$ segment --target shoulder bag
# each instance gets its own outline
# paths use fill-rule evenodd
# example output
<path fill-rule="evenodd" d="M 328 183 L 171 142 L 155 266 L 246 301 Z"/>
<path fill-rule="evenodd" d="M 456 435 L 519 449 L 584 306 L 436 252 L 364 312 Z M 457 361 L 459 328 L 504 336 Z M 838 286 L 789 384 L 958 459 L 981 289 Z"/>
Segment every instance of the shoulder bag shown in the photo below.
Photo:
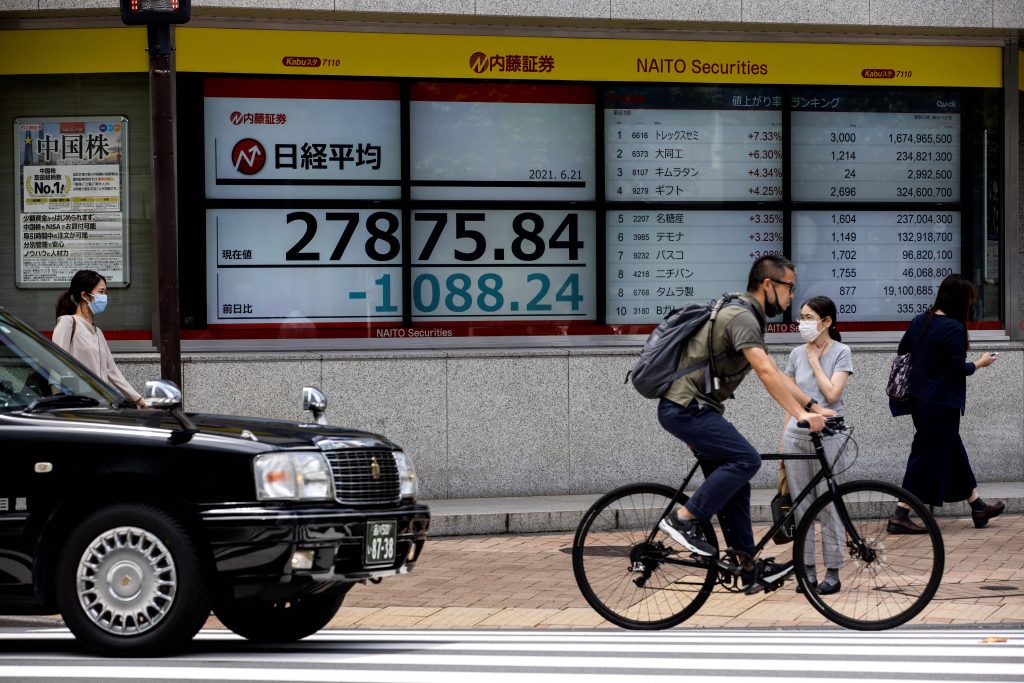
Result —
<path fill-rule="evenodd" d="M 899 354 L 894 357 L 892 361 L 889 377 L 886 388 L 887 395 L 894 401 L 905 401 L 910 398 L 909 387 L 909 377 L 911 365 L 911 352 L 903 354 Z"/>
<path fill-rule="evenodd" d="M 770 503 L 773 524 L 783 519 L 792 507 L 792 503 L 784 463 L 780 462 L 778 491 Z M 794 517 L 787 522 L 772 537 L 774 543 L 781 545 L 793 542 L 795 528 Z"/>

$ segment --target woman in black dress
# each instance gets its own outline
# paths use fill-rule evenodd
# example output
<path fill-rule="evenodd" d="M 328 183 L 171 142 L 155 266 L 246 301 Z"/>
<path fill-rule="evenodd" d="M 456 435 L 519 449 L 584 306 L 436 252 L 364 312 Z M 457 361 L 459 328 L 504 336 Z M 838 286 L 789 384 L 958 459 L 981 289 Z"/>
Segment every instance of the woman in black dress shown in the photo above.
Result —
<path fill-rule="evenodd" d="M 965 358 L 969 343 L 966 324 L 977 293 L 975 285 L 959 274 L 952 274 L 941 283 L 935 303 L 928 311 L 914 318 L 899 344 L 898 353 L 912 353 L 909 379 L 910 411 L 916 431 L 902 486 L 929 505 L 941 507 L 943 503 L 965 500 L 971 505 L 973 522 L 977 528 L 986 527 L 989 519 L 1002 513 L 1005 507 L 1001 501 L 988 506 L 977 494 L 977 483 L 959 432 L 959 425 L 966 406 L 966 377 L 995 362 L 995 354 L 984 352 L 973 363 Z M 899 504 L 888 525 L 889 533 L 923 533 L 927 530 L 908 518 L 909 509 Z"/>

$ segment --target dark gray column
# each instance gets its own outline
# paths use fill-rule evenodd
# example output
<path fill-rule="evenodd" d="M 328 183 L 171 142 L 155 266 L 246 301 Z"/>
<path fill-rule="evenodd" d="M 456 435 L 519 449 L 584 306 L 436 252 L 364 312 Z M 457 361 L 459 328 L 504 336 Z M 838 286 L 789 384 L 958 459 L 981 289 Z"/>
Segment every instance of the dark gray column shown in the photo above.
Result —
<path fill-rule="evenodd" d="M 1020 273 L 1024 263 L 1024 188 L 1024 121 L 1021 103 L 1024 93 L 1020 88 L 1020 73 L 1021 55 L 1019 41 L 1012 38 L 1008 43 L 1004 61 L 1005 167 L 1004 215 L 1006 219 L 1004 238 L 1005 288 L 1006 294 L 1005 319 L 1010 339 L 1024 340 L 1024 279 Z"/>

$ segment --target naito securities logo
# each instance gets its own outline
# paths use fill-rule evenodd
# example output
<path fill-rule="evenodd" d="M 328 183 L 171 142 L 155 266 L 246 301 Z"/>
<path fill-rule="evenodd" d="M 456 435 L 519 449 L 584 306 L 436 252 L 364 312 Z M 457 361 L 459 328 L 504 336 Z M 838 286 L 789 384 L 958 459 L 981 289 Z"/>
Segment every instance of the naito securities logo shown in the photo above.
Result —
<path fill-rule="evenodd" d="M 229 121 L 234 125 L 282 125 L 287 123 L 287 115 L 283 113 L 242 112 L 235 111 L 229 114 Z"/>
<path fill-rule="evenodd" d="M 520 54 L 490 55 L 479 51 L 473 53 L 469 59 L 469 66 L 476 73 L 496 72 L 503 73 L 511 72 L 530 73 L 549 73 L 555 70 L 555 58 L 550 55 L 524 55 Z"/>

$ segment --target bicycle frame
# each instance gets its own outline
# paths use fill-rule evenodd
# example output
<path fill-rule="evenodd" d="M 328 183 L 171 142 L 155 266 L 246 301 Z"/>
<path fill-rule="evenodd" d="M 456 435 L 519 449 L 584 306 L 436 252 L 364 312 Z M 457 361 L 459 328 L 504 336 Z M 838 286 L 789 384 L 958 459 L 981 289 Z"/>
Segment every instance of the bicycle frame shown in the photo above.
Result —
<path fill-rule="evenodd" d="M 750 539 L 752 556 L 733 548 L 717 547 L 722 538 L 710 519 L 699 522 L 702 535 L 718 551 L 707 555 L 689 549 L 693 544 L 664 528 L 663 521 L 687 496 L 686 491 L 700 464 L 694 463 L 677 489 L 653 482 L 627 484 L 602 496 L 582 516 L 573 541 L 573 572 L 584 598 L 603 617 L 623 628 L 646 629 L 670 628 L 695 615 L 717 587 L 734 594 L 778 591 L 791 571 L 811 606 L 826 618 L 845 628 L 869 631 L 897 627 L 920 613 L 935 595 L 941 582 L 945 554 L 941 531 L 928 507 L 909 491 L 885 481 L 837 479 L 847 467 L 836 464 L 848 448 L 851 430 L 840 416 L 826 418 L 826 429 L 809 437 L 814 446 L 809 453 L 760 454 L 764 460 L 816 460 L 820 467 L 807 466 L 809 483 L 793 495 L 797 503 L 757 541 Z M 782 527 L 798 519 L 791 562 L 771 563 L 756 556 L 772 552 L 766 544 Z M 901 502 L 921 519 L 920 536 L 902 536 L 908 529 L 894 527 L 891 509 Z M 822 565 L 834 579 L 826 590 L 817 590 L 816 573 Z M 826 450 L 824 439 L 839 432 L 847 438 L 828 442 Z"/>
<path fill-rule="evenodd" d="M 791 508 L 783 518 L 773 523 L 756 544 L 753 553 L 754 558 L 763 550 L 769 540 L 784 526 L 794 520 L 798 505 L 813 492 L 820 481 L 825 480 L 829 492 L 833 495 L 835 508 L 844 527 L 858 553 L 864 561 L 873 561 L 874 553 L 866 545 L 853 524 L 848 511 L 838 493 L 838 485 L 835 480 L 835 476 L 825 454 L 821 433 L 813 431 L 810 435 L 815 450 L 815 454 L 799 453 L 760 453 L 761 460 L 818 460 L 820 468 L 807 484 L 793 500 Z M 693 465 L 660 517 L 659 521 L 671 513 L 676 504 L 681 504 L 685 490 L 700 465 L 699 460 Z M 664 558 L 666 562 L 688 565 L 695 564 L 692 560 L 686 559 Z M 658 531 L 658 525 L 656 524 L 647 537 L 647 543 L 652 543 Z M 840 449 L 840 455 L 847 446 L 853 428 L 848 428 L 845 441 Z M 739 553 L 734 549 L 726 548 L 726 552 Z"/>

